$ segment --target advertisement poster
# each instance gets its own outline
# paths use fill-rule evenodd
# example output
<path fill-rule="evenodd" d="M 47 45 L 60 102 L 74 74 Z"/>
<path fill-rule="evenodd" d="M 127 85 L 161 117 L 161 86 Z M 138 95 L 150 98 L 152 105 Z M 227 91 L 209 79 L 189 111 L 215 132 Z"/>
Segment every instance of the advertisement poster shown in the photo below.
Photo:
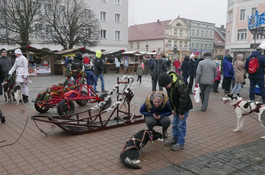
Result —
<path fill-rule="evenodd" d="M 38 75 L 43 74 L 50 74 L 51 73 L 51 69 L 50 65 L 45 65 L 41 64 L 43 65 L 36 65 L 36 71 Z"/>
<path fill-rule="evenodd" d="M 37 73 L 36 66 L 34 65 L 30 65 L 28 69 L 29 73 L 29 75 L 37 75 Z"/>

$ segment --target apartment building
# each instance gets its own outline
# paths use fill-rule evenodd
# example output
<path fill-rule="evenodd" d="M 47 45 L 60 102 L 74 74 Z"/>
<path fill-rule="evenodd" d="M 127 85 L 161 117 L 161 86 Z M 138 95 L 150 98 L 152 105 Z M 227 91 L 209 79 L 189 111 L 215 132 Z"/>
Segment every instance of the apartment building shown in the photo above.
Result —
<path fill-rule="evenodd" d="M 222 59 L 224 57 L 225 53 L 225 42 L 226 28 L 225 30 L 224 25 L 221 25 L 221 27 L 215 27 L 214 38 L 214 53 L 213 58 L 216 59 Z"/>
<path fill-rule="evenodd" d="M 128 42 L 128 0 L 83 0 L 88 5 L 89 9 L 87 9 L 92 11 L 96 14 L 96 18 L 98 18 L 100 23 L 100 39 L 96 47 L 88 47 L 88 49 L 95 51 L 99 49 L 103 49 L 109 51 L 119 50 L 123 49 L 127 50 Z M 36 39 L 33 34 L 31 38 L 30 37 L 31 46 L 40 49 L 45 48 L 49 50 L 62 50 L 63 48 L 62 46 L 53 44 L 42 44 L 41 41 Z M 45 1 L 42 6 L 42 11 L 48 10 L 49 5 L 49 1 Z M 5 45 L 0 43 L 0 46 L 8 49 L 12 49 L 18 47 L 14 45 Z M 60 8 L 63 9 L 64 4 L 60 4 Z M 84 47 L 81 45 L 79 46 L 73 46 L 76 47 Z M 3 32 L 6 29 L 2 29 Z"/>
<path fill-rule="evenodd" d="M 255 48 L 261 44 L 265 37 L 261 35 L 257 34 L 251 34 L 251 33 L 248 29 L 248 18 L 255 14 L 258 9 L 260 15 L 262 13 L 265 11 L 265 1 L 263 0 L 228 0 L 227 16 L 226 33 L 226 43 L 225 50 L 226 48 L 226 53 L 229 53 L 235 58 L 238 53 L 242 53 L 244 56 L 244 58 L 248 57 Z"/>

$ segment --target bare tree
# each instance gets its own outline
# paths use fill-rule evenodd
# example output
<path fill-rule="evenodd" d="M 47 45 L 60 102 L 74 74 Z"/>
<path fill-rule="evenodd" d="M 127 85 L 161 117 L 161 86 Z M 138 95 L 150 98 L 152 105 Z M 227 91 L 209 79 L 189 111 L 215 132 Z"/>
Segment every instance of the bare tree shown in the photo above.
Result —
<path fill-rule="evenodd" d="M 39 20 L 37 16 L 37 12 L 40 7 L 41 3 L 39 2 L 42 0 L 1 0 L 0 3 L 0 41 L 1 43 L 14 44 L 18 44 L 23 48 L 30 44 L 30 36 L 34 29 L 33 26 L 34 23 Z"/>
<path fill-rule="evenodd" d="M 39 23 L 39 26 L 34 28 L 42 32 L 38 32 L 37 37 L 43 40 L 47 43 L 52 43 L 61 45 L 65 49 L 70 49 L 77 45 L 85 46 L 94 46 L 98 43 L 100 31 L 99 33 L 99 24 L 98 20 L 95 15 L 82 0 L 53 0 L 44 2 L 43 7 L 44 5 L 44 12 L 40 15 L 43 22 Z"/>

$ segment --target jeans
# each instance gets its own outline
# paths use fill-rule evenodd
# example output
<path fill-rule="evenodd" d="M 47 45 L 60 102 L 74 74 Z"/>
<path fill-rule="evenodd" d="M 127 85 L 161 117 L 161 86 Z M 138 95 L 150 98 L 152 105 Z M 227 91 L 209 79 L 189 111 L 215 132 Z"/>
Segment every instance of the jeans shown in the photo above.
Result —
<path fill-rule="evenodd" d="M 138 76 L 137 81 L 138 82 L 139 80 L 141 84 L 141 82 L 142 76 Z"/>
<path fill-rule="evenodd" d="M 173 137 L 176 138 L 177 138 L 177 143 L 183 145 L 185 142 L 185 138 L 184 140 L 186 133 L 186 120 L 188 116 L 189 111 L 186 111 L 184 114 L 184 119 L 182 120 L 179 119 L 179 114 L 175 114 L 172 122 L 172 129 Z"/>
<path fill-rule="evenodd" d="M 255 100 L 255 88 L 256 84 L 259 86 L 261 94 L 263 100 L 263 104 L 265 104 L 265 93 L 264 82 L 264 78 L 259 78 L 261 79 L 250 79 L 250 88 L 249 97 L 251 100 Z"/>
<path fill-rule="evenodd" d="M 241 82 L 236 82 L 234 87 L 231 93 L 234 94 L 237 89 L 237 94 L 241 94 L 240 93 L 243 83 Z"/>
<path fill-rule="evenodd" d="M 98 78 L 100 78 L 101 82 L 101 90 L 104 91 L 105 91 L 104 82 L 103 74 L 98 74 L 100 75 L 95 75 L 96 77 L 97 82 L 98 82 Z M 94 86 L 94 91 L 98 91 L 96 89 L 95 83 L 93 86 Z"/>

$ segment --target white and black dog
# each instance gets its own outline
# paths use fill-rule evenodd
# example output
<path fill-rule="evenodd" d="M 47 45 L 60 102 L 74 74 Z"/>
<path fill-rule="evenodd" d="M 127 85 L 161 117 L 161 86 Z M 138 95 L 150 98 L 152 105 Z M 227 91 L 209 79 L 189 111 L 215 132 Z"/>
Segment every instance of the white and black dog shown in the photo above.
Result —
<path fill-rule="evenodd" d="M 15 101 L 18 103 L 15 105 L 19 105 L 19 103 L 20 99 L 23 103 L 22 93 L 21 90 L 21 86 L 14 81 L 12 77 L 11 79 L 9 79 L 5 80 L 2 86 L 3 86 L 3 89 L 5 98 L 5 102 L 8 103 L 9 101 L 9 97 L 11 101 Z"/>
<path fill-rule="evenodd" d="M 262 103 L 249 101 L 244 100 L 240 97 L 234 94 L 229 94 L 225 96 L 227 97 L 223 97 L 222 100 L 225 103 L 229 103 L 233 106 L 237 116 L 237 127 L 232 131 L 240 131 L 244 124 L 244 115 L 251 114 L 249 113 L 255 112 L 259 117 L 259 121 L 261 125 L 265 128 L 265 107 Z M 265 136 L 263 136 L 262 139 L 265 139 Z"/>
<path fill-rule="evenodd" d="M 162 134 L 154 131 L 144 130 L 142 130 L 140 131 L 131 137 L 129 141 L 127 141 L 121 153 L 120 158 L 122 162 L 127 168 L 136 169 L 141 169 L 141 167 L 134 164 L 140 163 L 139 156 L 140 158 L 140 152 L 138 151 L 146 145 L 148 141 L 159 140 L 159 141 L 163 141 L 163 139 Z"/>

